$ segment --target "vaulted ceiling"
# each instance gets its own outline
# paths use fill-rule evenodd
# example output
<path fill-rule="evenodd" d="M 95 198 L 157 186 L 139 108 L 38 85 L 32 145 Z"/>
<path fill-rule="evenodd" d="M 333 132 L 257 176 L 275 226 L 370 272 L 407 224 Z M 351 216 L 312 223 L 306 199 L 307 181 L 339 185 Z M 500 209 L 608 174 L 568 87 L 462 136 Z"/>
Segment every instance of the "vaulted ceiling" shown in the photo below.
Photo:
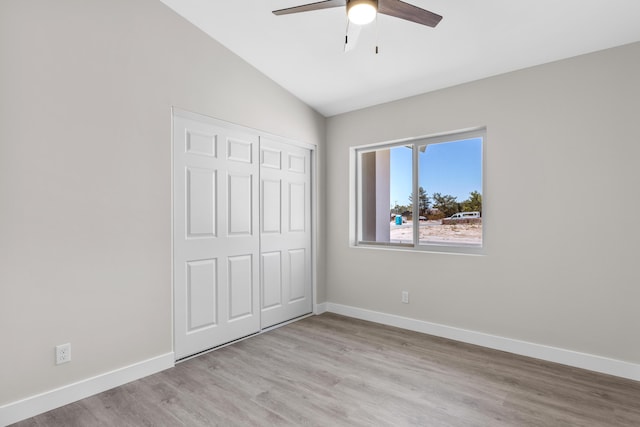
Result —
<path fill-rule="evenodd" d="M 330 116 L 511 71 L 629 43 L 640 41 L 640 0 L 406 0 L 411 4 L 437 13 L 445 17 L 435 29 L 378 13 L 377 21 L 362 28 L 355 48 L 345 54 L 344 43 L 347 21 L 345 8 L 341 7 L 281 16 L 275 16 L 271 11 L 316 1 L 292 0 L 160 0 L 164 3 L 323 115 Z"/>

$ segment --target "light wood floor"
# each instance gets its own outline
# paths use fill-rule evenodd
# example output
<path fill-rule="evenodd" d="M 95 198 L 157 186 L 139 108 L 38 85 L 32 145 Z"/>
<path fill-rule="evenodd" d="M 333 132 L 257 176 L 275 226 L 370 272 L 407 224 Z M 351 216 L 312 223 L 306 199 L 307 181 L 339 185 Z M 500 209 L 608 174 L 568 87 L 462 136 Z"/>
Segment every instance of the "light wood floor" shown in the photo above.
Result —
<path fill-rule="evenodd" d="M 330 314 L 305 319 L 179 364 L 174 368 L 49 412 L 17 424 L 24 426 L 334 426 L 640 426 L 640 383 L 384 326 Z"/>

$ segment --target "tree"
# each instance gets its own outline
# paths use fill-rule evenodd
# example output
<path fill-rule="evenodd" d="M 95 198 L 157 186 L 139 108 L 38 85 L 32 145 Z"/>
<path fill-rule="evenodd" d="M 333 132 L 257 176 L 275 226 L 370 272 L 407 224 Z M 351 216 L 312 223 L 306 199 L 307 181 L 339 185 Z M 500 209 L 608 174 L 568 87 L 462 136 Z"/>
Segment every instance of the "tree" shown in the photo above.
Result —
<path fill-rule="evenodd" d="M 482 213 L 482 195 L 476 191 L 472 191 L 468 199 L 463 202 L 462 205 L 463 211 L 468 212 L 478 211 L 478 212 Z"/>
<path fill-rule="evenodd" d="M 423 187 L 420 186 L 418 190 L 418 207 L 419 215 L 426 215 L 428 211 L 430 203 L 429 197 Z M 413 197 L 412 193 L 409 197 L 409 201 L 411 202 L 411 206 L 413 206 Z"/>
<path fill-rule="evenodd" d="M 402 205 L 399 205 L 397 201 L 395 201 L 395 207 L 394 205 L 391 209 L 391 214 L 393 215 L 397 214 L 402 215 L 404 212 L 412 210 L 411 209 L 411 207 Z"/>
<path fill-rule="evenodd" d="M 443 214 L 447 217 L 451 216 L 458 212 L 458 203 L 455 196 L 447 195 L 443 195 L 440 193 L 435 193 L 432 195 L 433 203 L 433 207 L 439 210 Z"/>

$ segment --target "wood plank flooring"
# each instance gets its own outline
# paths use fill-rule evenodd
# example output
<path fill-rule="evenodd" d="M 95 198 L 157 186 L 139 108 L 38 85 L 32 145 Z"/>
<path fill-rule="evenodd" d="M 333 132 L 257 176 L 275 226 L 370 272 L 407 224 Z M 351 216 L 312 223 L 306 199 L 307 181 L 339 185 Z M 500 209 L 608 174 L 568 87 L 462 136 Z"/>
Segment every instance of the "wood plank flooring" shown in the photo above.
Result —
<path fill-rule="evenodd" d="M 176 367 L 21 422 L 17 426 L 385 426 L 640 426 L 640 383 L 390 327 L 331 314 L 314 316 L 181 363 Z"/>

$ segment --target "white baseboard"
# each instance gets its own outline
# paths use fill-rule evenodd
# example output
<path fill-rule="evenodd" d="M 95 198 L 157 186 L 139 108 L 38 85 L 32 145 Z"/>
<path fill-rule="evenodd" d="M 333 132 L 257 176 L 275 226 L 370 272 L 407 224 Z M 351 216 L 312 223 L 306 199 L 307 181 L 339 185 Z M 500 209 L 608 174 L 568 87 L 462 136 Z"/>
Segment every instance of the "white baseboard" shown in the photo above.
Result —
<path fill-rule="evenodd" d="M 315 304 L 314 314 L 318 315 L 323 313 L 327 312 L 328 308 L 328 304 L 326 301 L 325 303 L 321 303 Z"/>
<path fill-rule="evenodd" d="M 441 337 L 539 359 L 638 381 L 640 381 L 640 365 L 618 360 L 585 353 L 492 335 L 474 331 L 374 311 L 329 302 L 325 303 L 326 311 L 342 315 Z"/>
<path fill-rule="evenodd" d="M 0 406 L 0 426 L 5 426 L 85 398 L 172 367 L 175 360 L 173 351 L 171 352 L 90 378 L 14 402 Z"/>

